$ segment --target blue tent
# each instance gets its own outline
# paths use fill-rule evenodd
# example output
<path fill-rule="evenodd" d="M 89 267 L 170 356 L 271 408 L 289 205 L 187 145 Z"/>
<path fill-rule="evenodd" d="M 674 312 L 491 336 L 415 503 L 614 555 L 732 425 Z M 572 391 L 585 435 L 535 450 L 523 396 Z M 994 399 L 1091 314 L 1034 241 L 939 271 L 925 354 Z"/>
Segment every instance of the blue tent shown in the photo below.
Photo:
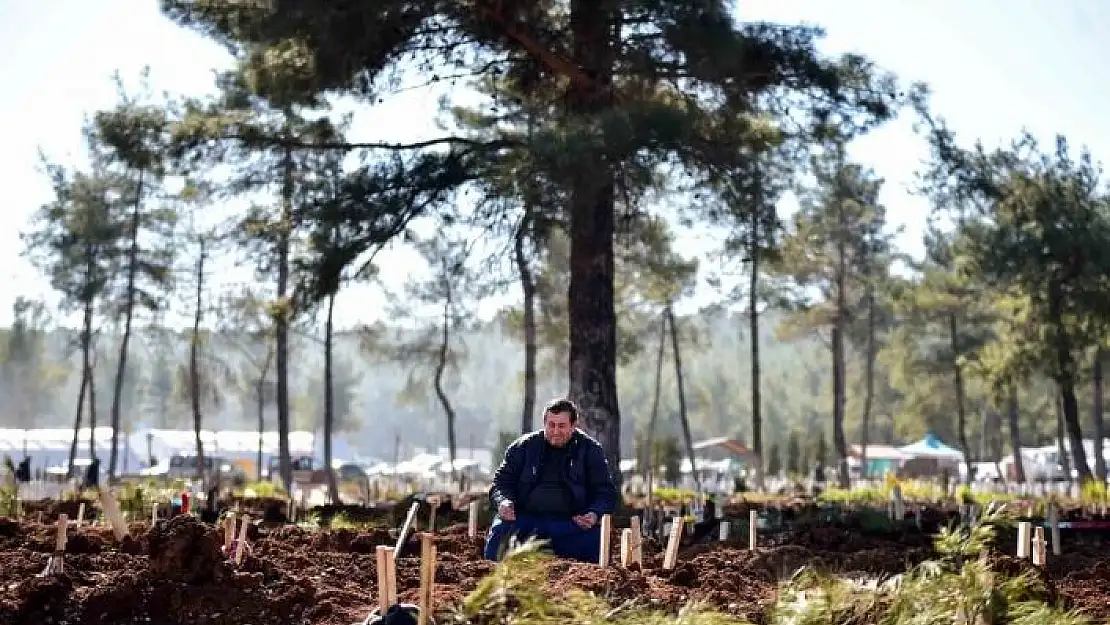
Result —
<path fill-rule="evenodd" d="M 915 458 L 948 459 L 957 460 L 964 458 L 962 452 L 945 444 L 930 431 L 924 438 L 912 444 L 900 448 L 897 450 Z"/>

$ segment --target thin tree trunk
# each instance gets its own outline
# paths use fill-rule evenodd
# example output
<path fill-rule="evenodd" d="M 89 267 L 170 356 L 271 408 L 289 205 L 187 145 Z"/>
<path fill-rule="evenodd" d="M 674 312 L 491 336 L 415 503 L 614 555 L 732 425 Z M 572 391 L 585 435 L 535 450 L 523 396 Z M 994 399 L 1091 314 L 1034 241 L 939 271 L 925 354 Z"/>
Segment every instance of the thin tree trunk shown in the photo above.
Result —
<path fill-rule="evenodd" d="M 204 314 L 204 304 L 203 297 L 205 264 L 207 259 L 206 241 L 202 238 L 199 242 L 198 258 L 196 268 L 196 287 L 194 297 L 194 317 L 190 344 L 189 365 L 189 385 L 196 455 L 197 476 L 204 484 L 206 477 L 206 464 L 203 443 L 201 435 L 203 422 L 201 407 L 201 388 L 199 354 L 201 337 L 200 333 Z"/>
<path fill-rule="evenodd" d="M 1058 386 L 1055 405 L 1056 407 L 1056 424 L 1057 452 L 1060 459 L 1059 463 L 1063 472 L 1064 479 L 1071 481 L 1071 456 L 1068 452 L 1068 448 L 1065 422 L 1063 392 Z"/>
<path fill-rule="evenodd" d="M 870 436 L 870 423 L 872 415 L 874 397 L 875 377 L 875 363 L 877 355 L 876 342 L 876 310 L 874 288 L 869 282 L 867 286 L 866 306 L 867 310 L 867 323 L 865 365 L 865 393 L 861 418 L 860 445 L 860 463 L 861 477 L 866 479 L 868 474 L 867 450 Z"/>
<path fill-rule="evenodd" d="M 264 459 L 265 408 L 265 385 L 269 369 L 273 360 L 274 348 L 269 345 L 263 364 L 259 370 L 259 376 L 255 385 L 258 435 L 257 464 L 257 481 L 263 481 Z"/>
<path fill-rule="evenodd" d="M 1077 365 L 1071 338 L 1065 329 L 1063 322 L 1061 285 L 1055 280 L 1049 284 L 1049 307 L 1051 327 L 1056 328 L 1054 340 L 1054 348 L 1056 359 L 1056 376 L 1061 396 L 1062 416 L 1070 445 L 1072 465 L 1076 472 L 1076 478 L 1080 485 L 1092 480 L 1092 474 L 1086 457 L 1076 395 L 1076 373 Z"/>
<path fill-rule="evenodd" d="M 333 348 L 334 332 L 334 312 L 336 293 L 329 293 L 325 327 L 324 364 L 324 433 L 324 468 L 327 481 L 328 494 L 330 501 L 334 504 L 340 504 L 340 497 L 335 472 L 332 465 L 332 441 L 334 426 Z"/>
<path fill-rule="evenodd" d="M 275 318 L 277 420 L 279 441 L 279 469 L 282 482 L 286 492 L 292 494 L 293 480 L 289 443 L 290 421 L 288 356 L 289 358 L 289 325 L 292 312 L 288 294 L 290 275 L 290 255 L 294 184 L 292 148 L 286 148 L 283 161 L 283 179 L 281 196 L 282 206 L 277 249 L 277 274 L 276 295 L 280 309 Z"/>
<path fill-rule="evenodd" d="M 842 200 L 838 198 L 836 203 L 837 209 L 837 266 L 835 278 L 835 316 L 831 344 L 833 360 L 833 425 L 834 445 L 838 460 L 838 483 L 841 488 L 850 488 L 847 445 L 844 429 L 846 402 L 846 374 L 845 335 L 848 315 L 847 306 L 847 274 L 848 270 L 846 218 Z M 837 186 L 839 195 L 839 179 L 842 173 L 839 168 L 837 172 L 838 181 Z"/>
<path fill-rule="evenodd" d="M 537 377 L 536 364 L 538 351 L 536 321 L 535 299 L 536 289 L 530 266 L 525 252 L 526 220 L 515 237 L 514 246 L 515 260 L 520 280 L 523 298 L 524 365 L 523 396 L 520 430 L 522 435 L 533 431 L 537 388 Z"/>
<path fill-rule="evenodd" d="M 89 436 L 90 461 L 96 460 L 98 457 L 96 450 L 95 439 L 95 431 L 98 425 L 97 418 L 96 385 L 95 371 L 97 370 L 98 358 L 95 343 L 92 346 L 91 361 L 89 367 L 89 383 L 88 388 L 90 429 Z"/>
<path fill-rule="evenodd" d="M 950 311 L 948 315 L 949 343 L 954 358 L 953 367 L 953 377 L 957 417 L 957 431 L 961 448 L 963 453 L 966 473 L 965 481 L 969 482 L 974 478 L 967 432 L 967 423 L 965 399 L 965 389 L 962 369 L 958 361 L 961 351 L 956 314 Z"/>
<path fill-rule="evenodd" d="M 1107 478 L 1107 469 L 1104 452 L 1104 442 L 1105 438 L 1103 409 L 1104 403 L 1103 379 L 1104 375 L 1103 370 L 1105 352 L 1101 347 L 1096 349 L 1092 375 L 1093 398 L 1092 403 L 1092 428 L 1095 476 L 1099 483 L 1105 485 Z"/>
<path fill-rule="evenodd" d="M 67 470 L 67 477 L 73 477 L 79 444 L 79 432 L 82 421 L 84 407 L 90 381 L 91 361 L 91 340 L 94 309 L 93 302 L 90 297 L 85 303 L 81 336 L 80 340 L 82 353 L 82 375 L 75 417 L 73 433 Z"/>
<path fill-rule="evenodd" d="M 1016 384 L 1011 382 L 1008 389 L 1007 412 L 1010 443 L 1014 456 L 1015 477 L 1018 483 L 1026 483 L 1026 477 L 1024 469 L 1023 456 L 1021 452 L 1020 419 L 1020 411 Z"/>
<path fill-rule="evenodd" d="M 680 417 L 684 440 L 691 464 L 692 473 L 698 493 L 702 492 L 702 485 L 696 462 L 694 445 L 687 412 L 680 346 L 678 337 L 677 324 L 672 305 L 668 304 L 665 310 L 669 325 L 677 386 Z"/>
<path fill-rule="evenodd" d="M 761 492 L 764 487 L 764 473 L 761 398 L 761 372 L 759 322 L 759 299 L 758 292 L 760 273 L 759 258 L 760 254 L 759 219 L 759 209 L 751 212 L 749 259 L 750 264 L 748 314 L 750 340 L 751 406 L 752 451 L 755 457 L 755 488 Z"/>
<path fill-rule="evenodd" d="M 615 165 L 601 148 L 589 148 L 580 155 L 579 173 L 570 185 L 569 217 L 570 225 L 570 282 L 568 291 L 569 337 L 568 369 L 571 395 L 580 406 L 583 428 L 595 435 L 604 447 L 610 471 L 619 492 L 622 479 L 620 469 L 621 420 L 616 381 L 617 351 L 614 294 Z M 569 22 L 571 34 L 571 62 L 593 81 L 589 84 L 571 86 L 566 98 L 568 113 L 584 121 L 599 119 L 615 107 L 611 94 L 616 58 L 616 43 L 620 38 L 622 13 L 620 3 L 615 0 L 570 0 Z"/>
<path fill-rule="evenodd" d="M 647 507 L 649 513 L 654 510 L 653 505 L 653 498 L 655 463 L 655 431 L 658 415 L 661 391 L 661 383 L 667 334 L 667 315 L 660 315 L 660 327 L 659 346 L 657 356 L 652 406 L 647 430 L 646 441 L 647 446 L 646 461 Z"/>
<path fill-rule="evenodd" d="M 130 245 L 128 260 L 124 329 L 120 345 L 111 411 L 112 435 L 108 477 L 110 482 L 116 479 L 119 431 L 121 423 L 121 406 L 123 385 L 126 372 L 135 303 L 135 292 L 138 269 L 139 238 L 144 172 L 139 170 L 135 201 L 132 210 L 132 217 L 130 227 Z"/>
<path fill-rule="evenodd" d="M 441 338 L 434 376 L 434 390 L 441 405 L 444 410 L 447 421 L 448 449 L 452 480 L 457 483 L 456 460 L 456 413 L 443 387 L 443 379 L 448 363 L 450 332 L 450 309 L 452 302 L 450 295 L 444 301 Z"/>

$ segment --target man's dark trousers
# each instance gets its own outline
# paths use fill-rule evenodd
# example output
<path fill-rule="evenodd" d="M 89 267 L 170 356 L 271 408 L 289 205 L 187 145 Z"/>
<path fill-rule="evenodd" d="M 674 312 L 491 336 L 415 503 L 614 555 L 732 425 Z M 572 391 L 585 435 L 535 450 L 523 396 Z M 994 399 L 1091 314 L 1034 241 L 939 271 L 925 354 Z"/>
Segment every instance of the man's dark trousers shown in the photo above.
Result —
<path fill-rule="evenodd" d="M 499 517 L 495 518 L 488 534 L 483 556 L 488 560 L 497 561 L 500 547 L 514 534 L 521 545 L 531 536 L 547 541 L 550 549 L 559 557 L 572 559 L 588 563 L 598 563 L 600 550 L 600 528 L 599 523 L 589 529 L 582 529 L 572 519 L 549 518 L 526 515 L 517 515 L 516 521 L 506 522 Z"/>

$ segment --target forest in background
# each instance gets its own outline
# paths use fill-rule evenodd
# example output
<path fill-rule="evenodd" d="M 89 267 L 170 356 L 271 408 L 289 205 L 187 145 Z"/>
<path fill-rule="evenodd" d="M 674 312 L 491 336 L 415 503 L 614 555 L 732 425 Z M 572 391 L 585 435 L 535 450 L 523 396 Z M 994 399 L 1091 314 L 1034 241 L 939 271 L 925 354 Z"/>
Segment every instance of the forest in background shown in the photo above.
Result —
<path fill-rule="evenodd" d="M 365 455 L 391 459 L 396 435 L 401 437 L 402 450 L 446 446 L 445 420 L 424 366 L 382 359 L 371 351 L 362 333 L 346 332 L 336 335 L 336 435 Z M 697 438 L 728 436 L 751 441 L 751 383 L 746 316 L 719 308 L 677 318 L 683 332 L 681 346 L 690 423 Z M 0 391 L 6 399 L 0 427 L 72 427 L 73 400 L 80 386 L 80 356 L 74 349 L 77 333 L 49 327 L 43 320 L 0 330 Z M 506 314 L 461 333 L 459 365 L 447 382 L 458 413 L 461 447 L 493 448 L 501 431 L 517 431 L 522 391 L 522 344 Z M 816 431 L 830 437 L 831 382 L 828 346 L 815 337 L 781 339 L 777 327 L 783 315 L 768 313 L 762 332 L 764 418 L 768 444 L 784 454 L 792 434 L 802 440 L 802 460 L 818 454 Z M 189 333 L 145 327 L 135 335 L 123 392 L 123 428 L 192 429 L 187 365 Z M 275 416 L 273 369 L 265 370 L 268 343 L 246 335 L 206 333 L 204 369 L 214 376 L 204 398 L 205 416 L 224 429 L 257 429 L 258 388 L 262 378 L 266 428 L 273 429 Z M 885 347 L 881 354 L 871 439 L 873 443 L 909 443 L 931 430 L 947 442 L 957 440 L 952 404 L 940 401 L 923 408 L 910 405 L 906 397 L 923 377 L 903 378 L 888 363 L 900 357 L 895 347 Z M 651 412 L 658 335 L 650 333 L 617 371 L 623 411 L 631 421 L 624 447 L 631 453 L 636 435 L 643 435 Z M 292 428 L 320 430 L 322 423 L 322 352 L 319 338 L 298 337 L 292 345 Z M 1021 391 L 1023 443 L 1027 445 L 1050 445 L 1056 437 L 1052 385 L 1041 381 Z M 973 390 L 969 401 L 976 416 L 971 427 L 975 456 L 989 461 L 1005 452 L 996 409 L 987 395 Z M 659 436 L 681 436 L 673 363 L 667 360 L 662 381 Z M 851 442 L 860 441 L 862 364 L 858 353 L 852 361 L 847 427 Z M 539 371 L 538 397 L 556 397 L 566 388 L 566 373 L 556 366 L 558 350 L 550 348 L 551 358 Z M 116 355 L 112 349 L 101 349 L 97 357 L 98 386 L 111 389 Z M 97 414 L 109 415 L 112 395 L 99 393 Z M 22 357 L 17 346 L 26 341 L 35 346 Z M 938 395 L 944 395 L 944 375 L 937 375 Z M 105 334 L 103 342 L 110 347 L 119 339 Z"/>

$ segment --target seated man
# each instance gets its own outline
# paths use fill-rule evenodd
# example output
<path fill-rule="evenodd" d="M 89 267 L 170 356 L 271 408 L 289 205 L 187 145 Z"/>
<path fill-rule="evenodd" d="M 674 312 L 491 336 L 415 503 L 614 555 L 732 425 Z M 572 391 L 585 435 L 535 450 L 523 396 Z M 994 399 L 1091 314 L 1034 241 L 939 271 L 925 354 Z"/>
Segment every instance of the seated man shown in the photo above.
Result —
<path fill-rule="evenodd" d="M 484 555 L 488 560 L 497 560 L 510 537 L 516 535 L 521 544 L 532 536 L 546 540 L 557 556 L 587 562 L 597 562 L 600 548 L 599 517 L 612 511 L 616 502 L 616 490 L 601 444 L 576 428 L 579 411 L 570 400 L 560 399 L 549 403 L 544 409 L 543 430 L 524 435 L 509 446 L 494 477 L 489 498 L 497 513 L 488 535 Z"/>

